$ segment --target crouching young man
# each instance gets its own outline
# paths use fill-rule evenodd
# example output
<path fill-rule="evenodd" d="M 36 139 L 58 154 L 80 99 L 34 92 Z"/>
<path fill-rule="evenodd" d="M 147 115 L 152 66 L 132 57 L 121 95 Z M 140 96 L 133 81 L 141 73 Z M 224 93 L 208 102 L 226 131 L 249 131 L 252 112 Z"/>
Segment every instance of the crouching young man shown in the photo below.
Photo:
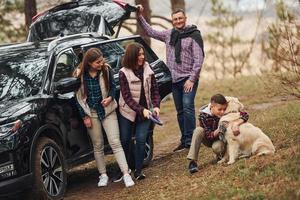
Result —
<path fill-rule="evenodd" d="M 225 133 L 226 129 L 220 130 L 218 128 L 218 124 L 220 119 L 224 114 L 227 107 L 227 102 L 225 97 L 221 94 L 216 94 L 211 97 L 211 103 L 201 108 L 199 118 L 200 123 L 200 127 L 197 127 L 194 131 L 193 135 L 190 149 L 187 158 L 190 162 L 188 168 L 190 173 L 194 173 L 198 171 L 198 167 L 197 163 L 200 146 L 202 143 L 206 146 L 211 148 L 216 155 L 217 159 L 221 159 L 225 151 L 225 143 L 219 139 L 220 132 Z M 248 119 L 248 114 L 245 112 L 240 112 L 241 118 L 232 124 L 232 129 L 235 135 L 239 135 L 239 125 L 247 121 Z"/>

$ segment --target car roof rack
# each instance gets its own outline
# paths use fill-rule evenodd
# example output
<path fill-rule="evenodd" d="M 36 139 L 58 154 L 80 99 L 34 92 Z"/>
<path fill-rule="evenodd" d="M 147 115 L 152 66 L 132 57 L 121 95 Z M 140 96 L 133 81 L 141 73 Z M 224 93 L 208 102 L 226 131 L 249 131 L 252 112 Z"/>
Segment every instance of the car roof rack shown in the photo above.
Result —
<path fill-rule="evenodd" d="M 47 51 L 50 51 L 61 42 L 71 39 L 76 39 L 90 37 L 96 38 L 109 39 L 109 36 L 105 35 L 101 35 L 96 32 L 88 32 L 86 33 L 81 33 L 70 35 L 55 37 L 57 38 L 53 40 L 49 43 Z M 48 39 L 50 39 L 49 37 Z"/>

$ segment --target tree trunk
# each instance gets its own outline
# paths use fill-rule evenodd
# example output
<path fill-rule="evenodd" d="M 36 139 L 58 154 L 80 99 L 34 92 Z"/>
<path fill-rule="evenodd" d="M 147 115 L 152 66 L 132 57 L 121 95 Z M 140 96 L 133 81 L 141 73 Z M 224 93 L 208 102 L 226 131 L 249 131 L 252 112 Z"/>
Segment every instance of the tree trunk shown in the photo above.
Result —
<path fill-rule="evenodd" d="M 172 12 L 173 12 L 178 9 L 183 9 L 185 12 L 185 1 L 183 0 L 171 0 L 171 6 Z"/>
<path fill-rule="evenodd" d="M 135 0 L 136 5 L 141 4 L 144 8 L 143 15 L 147 22 L 151 25 L 151 11 L 149 3 L 149 0 Z M 138 22 L 137 24 L 137 34 L 141 35 L 141 36 L 149 46 L 151 45 L 151 41 L 149 37 L 148 37 L 143 29 L 139 24 Z"/>
<path fill-rule="evenodd" d="M 24 7 L 25 11 L 24 9 L 25 15 L 25 24 L 27 29 L 28 29 L 32 21 L 32 17 L 36 15 L 37 14 L 36 1 L 37 0 L 24 0 Z"/>

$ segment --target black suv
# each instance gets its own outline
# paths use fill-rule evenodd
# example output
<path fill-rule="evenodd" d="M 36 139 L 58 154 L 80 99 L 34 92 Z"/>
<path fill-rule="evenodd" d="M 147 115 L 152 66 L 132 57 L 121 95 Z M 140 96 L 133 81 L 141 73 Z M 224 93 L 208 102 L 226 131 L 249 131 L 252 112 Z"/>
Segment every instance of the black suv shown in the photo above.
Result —
<path fill-rule="evenodd" d="M 0 46 L 0 198 L 27 188 L 33 191 L 34 198 L 61 199 L 65 193 L 67 182 L 67 170 L 76 165 L 85 163 L 94 159 L 92 144 L 75 105 L 74 92 L 79 86 L 79 80 L 72 77 L 72 73 L 81 60 L 81 55 L 91 47 L 98 47 L 103 53 L 105 58 L 111 66 L 114 73 L 114 77 L 117 84 L 119 83 L 118 76 L 121 60 L 126 44 L 133 42 L 138 42 L 145 46 L 146 58 L 154 71 L 159 87 L 161 98 L 163 98 L 171 92 L 171 76 L 167 67 L 146 44 L 139 36 L 133 36 L 115 39 L 111 39 L 101 36 L 96 36 L 92 33 L 84 33 L 64 37 L 51 41 L 31 42 L 13 45 Z M 145 155 L 145 165 L 151 161 L 153 150 L 153 141 L 152 137 L 154 125 L 153 123 L 149 130 L 150 135 L 148 139 Z M 106 141 L 105 152 L 110 153 L 110 148 Z"/>

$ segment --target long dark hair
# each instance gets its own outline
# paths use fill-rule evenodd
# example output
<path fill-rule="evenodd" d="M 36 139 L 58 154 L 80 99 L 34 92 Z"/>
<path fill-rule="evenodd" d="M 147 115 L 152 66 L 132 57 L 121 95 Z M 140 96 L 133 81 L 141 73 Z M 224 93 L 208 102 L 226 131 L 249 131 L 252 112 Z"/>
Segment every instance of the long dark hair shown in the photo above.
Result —
<path fill-rule="evenodd" d="M 142 48 L 145 54 L 145 50 L 143 46 L 139 43 L 137 43 L 135 42 L 128 45 L 127 45 L 126 49 L 125 54 L 122 61 L 122 66 L 126 68 L 132 69 L 132 70 L 136 68 L 138 60 L 139 52 Z"/>
<path fill-rule="evenodd" d="M 90 64 L 88 63 L 91 63 L 98 59 L 98 58 L 103 57 L 103 55 L 99 48 L 90 48 L 84 55 L 83 59 L 79 66 L 79 72 L 77 73 L 77 77 L 81 77 L 83 74 L 88 73 L 88 72 L 90 68 Z M 109 71 L 109 65 L 105 62 L 103 66 L 101 68 L 103 75 L 105 86 L 106 89 L 109 90 L 108 75 L 109 77 L 108 69 Z M 86 89 L 86 84 L 83 80 L 84 90 L 84 96 L 86 95 L 87 87 Z"/>

